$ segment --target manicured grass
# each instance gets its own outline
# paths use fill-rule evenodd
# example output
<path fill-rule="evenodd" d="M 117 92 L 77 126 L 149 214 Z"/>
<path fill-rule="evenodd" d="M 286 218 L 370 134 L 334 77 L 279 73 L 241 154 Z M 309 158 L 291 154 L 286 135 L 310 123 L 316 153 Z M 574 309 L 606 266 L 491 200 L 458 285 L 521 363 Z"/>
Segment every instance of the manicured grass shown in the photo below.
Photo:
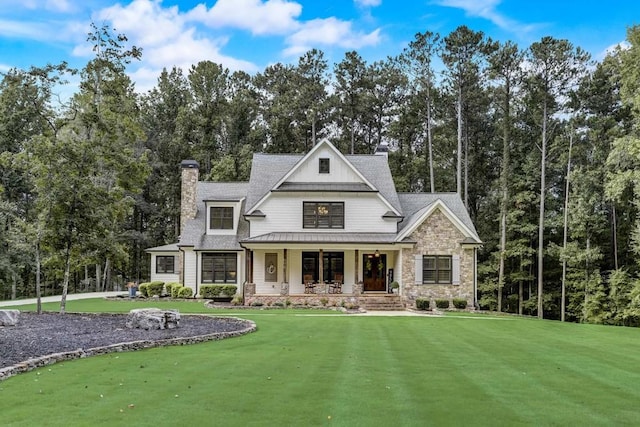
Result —
<path fill-rule="evenodd" d="M 338 425 L 342 426 L 479 425 L 639 425 L 640 421 L 640 329 L 568 324 L 519 318 L 401 317 L 330 316 L 312 311 L 237 311 L 236 315 L 257 321 L 257 333 L 218 342 L 115 354 L 62 363 L 20 375 L 0 383 L 0 415 L 3 425 L 101 425 L 108 426 L 213 425 L 236 426 L 259 425 L 279 426 Z M 130 302 L 70 301 L 69 310 L 98 311 L 128 311 Z"/>

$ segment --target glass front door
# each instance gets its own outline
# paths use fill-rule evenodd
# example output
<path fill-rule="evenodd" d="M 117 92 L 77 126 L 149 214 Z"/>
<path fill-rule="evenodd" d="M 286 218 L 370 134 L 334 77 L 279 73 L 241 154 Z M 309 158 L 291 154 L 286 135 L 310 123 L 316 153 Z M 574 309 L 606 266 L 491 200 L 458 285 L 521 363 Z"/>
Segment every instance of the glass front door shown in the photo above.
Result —
<path fill-rule="evenodd" d="M 379 291 L 386 292 L 386 254 L 363 254 L 363 291 L 368 292 Z"/>

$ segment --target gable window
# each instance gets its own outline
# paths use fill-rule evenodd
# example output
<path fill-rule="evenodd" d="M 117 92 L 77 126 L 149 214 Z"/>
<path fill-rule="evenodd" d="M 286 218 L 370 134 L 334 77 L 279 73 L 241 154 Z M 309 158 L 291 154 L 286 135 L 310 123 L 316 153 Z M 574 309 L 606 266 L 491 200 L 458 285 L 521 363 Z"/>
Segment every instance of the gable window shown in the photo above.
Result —
<path fill-rule="evenodd" d="M 344 229 L 344 202 L 303 202 L 303 228 L 321 228 Z"/>
<path fill-rule="evenodd" d="M 330 159 L 328 158 L 320 158 L 319 161 L 319 173 L 326 174 L 330 173 Z"/>
<path fill-rule="evenodd" d="M 237 254 L 232 252 L 233 253 L 206 253 L 202 254 L 202 283 L 237 283 Z"/>
<path fill-rule="evenodd" d="M 452 256 L 438 256 L 426 255 L 423 256 L 422 271 L 422 283 L 429 284 L 452 283 Z"/>
<path fill-rule="evenodd" d="M 175 267 L 174 256 L 165 256 L 157 255 L 156 258 L 156 273 L 175 273 Z"/>
<path fill-rule="evenodd" d="M 233 207 L 210 207 L 210 222 L 209 229 L 217 229 L 226 230 L 233 229 Z"/>

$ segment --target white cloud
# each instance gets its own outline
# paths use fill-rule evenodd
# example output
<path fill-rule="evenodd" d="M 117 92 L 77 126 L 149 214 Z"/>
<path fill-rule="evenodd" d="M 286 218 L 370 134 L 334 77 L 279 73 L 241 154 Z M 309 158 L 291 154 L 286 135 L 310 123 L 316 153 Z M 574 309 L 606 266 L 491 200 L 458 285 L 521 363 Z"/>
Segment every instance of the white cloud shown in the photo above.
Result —
<path fill-rule="evenodd" d="M 296 55 L 306 51 L 313 47 L 324 46 L 337 46 L 348 49 L 357 49 L 366 46 L 375 46 L 381 41 L 380 29 L 376 29 L 368 34 L 354 31 L 352 27 L 352 22 L 339 20 L 333 17 L 324 19 L 316 19 L 306 22 L 301 29 L 287 38 L 287 42 L 290 46 L 284 51 L 285 55 Z"/>
<path fill-rule="evenodd" d="M 219 0 L 208 10 L 205 5 L 201 4 L 188 13 L 189 18 L 203 23 L 214 28 L 228 27 L 247 30 L 255 35 L 278 34 L 286 34 L 299 27 L 297 19 L 302 10 L 302 6 L 298 3 L 282 0 L 268 0 L 264 2 L 260 0 Z"/>
<path fill-rule="evenodd" d="M 354 0 L 355 4 L 360 7 L 375 7 L 379 6 L 382 2 L 382 0 Z"/>
<path fill-rule="evenodd" d="M 136 84 L 136 91 L 144 92 L 154 87 L 163 68 L 170 69 L 175 66 L 187 73 L 191 66 L 201 61 L 208 60 L 218 63 L 232 71 L 239 70 L 254 72 L 258 69 L 255 64 L 223 54 L 221 50 L 226 44 L 229 38 L 212 35 L 199 35 L 188 13 L 181 13 L 176 6 L 163 8 L 160 0 L 135 0 L 125 6 L 119 4 L 101 10 L 94 15 L 93 22 L 108 22 L 110 26 L 116 29 L 115 33 L 122 33 L 127 36 L 129 44 L 143 47 L 142 60 L 132 62 L 129 75 Z M 93 56 L 89 42 L 75 46 L 74 54 L 81 56 Z"/>
<path fill-rule="evenodd" d="M 507 17 L 497 12 L 496 7 L 500 4 L 502 0 L 437 0 L 433 3 L 441 6 L 462 9 L 469 16 L 477 16 L 488 20 L 504 30 L 508 30 L 512 32 L 530 32 L 539 26 L 534 24 L 529 25 L 523 24 Z"/>

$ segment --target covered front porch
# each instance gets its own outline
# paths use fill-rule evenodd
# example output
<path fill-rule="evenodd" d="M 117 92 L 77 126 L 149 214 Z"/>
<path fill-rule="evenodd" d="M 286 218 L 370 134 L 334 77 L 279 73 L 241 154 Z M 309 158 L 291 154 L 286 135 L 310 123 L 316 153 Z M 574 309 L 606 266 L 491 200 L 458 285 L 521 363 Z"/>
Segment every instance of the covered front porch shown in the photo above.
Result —
<path fill-rule="evenodd" d="M 245 299 L 250 296 L 285 296 L 312 299 L 316 298 L 333 299 L 355 298 L 369 294 L 391 294 L 390 284 L 402 277 L 402 265 L 401 258 L 403 245 L 395 243 L 392 236 L 384 234 L 376 236 L 367 242 L 347 242 L 348 235 L 335 233 L 317 234 L 304 236 L 308 242 L 290 241 L 271 241 L 267 240 L 244 242 L 247 260 L 247 270 L 246 274 L 248 287 L 245 292 Z"/>

